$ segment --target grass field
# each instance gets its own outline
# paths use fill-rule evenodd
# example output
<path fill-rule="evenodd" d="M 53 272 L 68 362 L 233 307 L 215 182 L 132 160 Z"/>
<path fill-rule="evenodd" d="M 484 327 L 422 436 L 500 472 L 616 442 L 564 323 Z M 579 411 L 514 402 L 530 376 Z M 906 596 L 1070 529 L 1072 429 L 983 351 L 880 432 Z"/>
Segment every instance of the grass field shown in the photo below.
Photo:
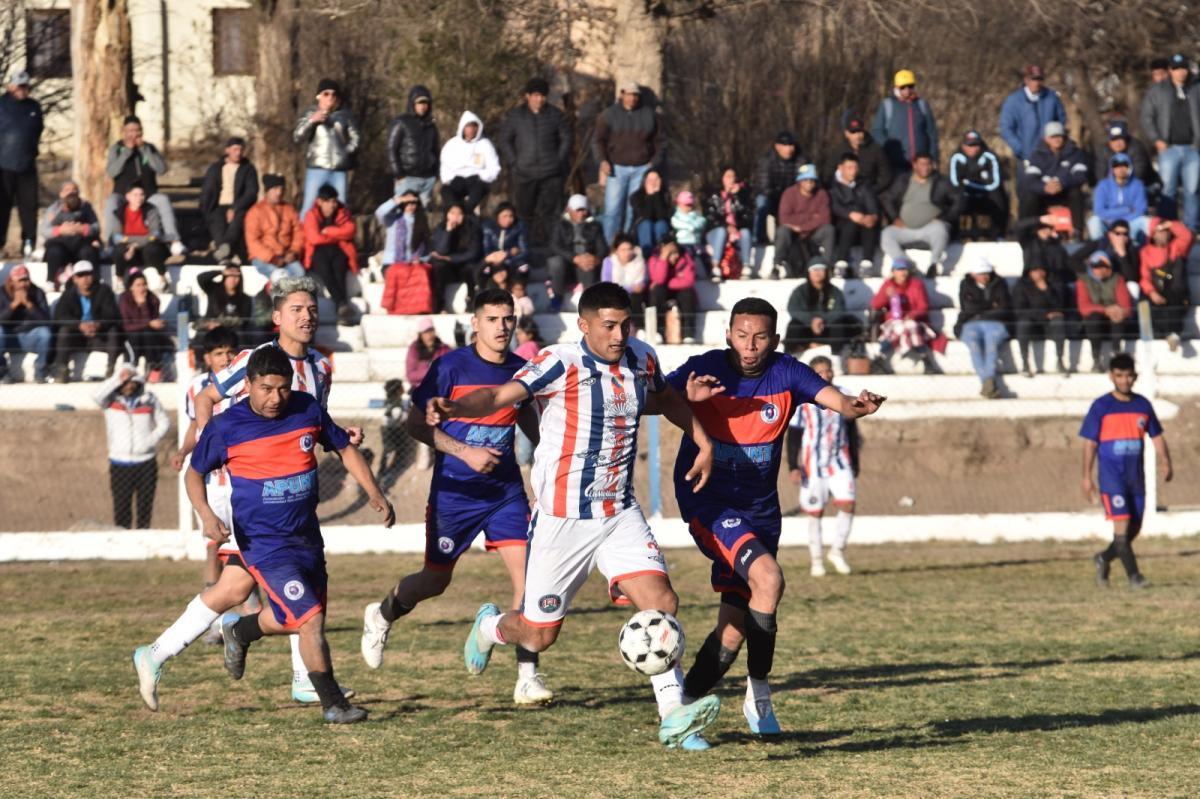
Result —
<path fill-rule="evenodd" d="M 418 559 L 396 555 L 331 559 L 331 638 L 338 675 L 373 713 L 367 724 L 326 729 L 315 710 L 290 703 L 287 642 L 275 638 L 254 646 L 243 682 L 228 681 L 217 648 L 197 644 L 166 666 L 156 715 L 142 706 L 127 656 L 135 644 L 151 641 L 195 593 L 200 565 L 168 562 L 0 565 L 6 636 L 0 654 L 0 787 L 5 797 L 118 796 L 592 797 L 739 796 L 1195 796 L 1200 794 L 1200 710 L 1196 588 L 1200 549 L 1195 539 L 1139 542 L 1142 565 L 1155 587 L 1135 595 L 1119 579 L 1107 593 L 1093 587 L 1087 544 L 866 546 L 852 551 L 858 574 L 811 580 L 804 551 L 786 549 L 781 559 L 790 577 L 773 677 L 777 713 L 788 732 L 778 742 L 761 742 L 748 735 L 740 710 L 745 665 L 740 660 L 721 689 L 725 706 L 710 736 L 716 747 L 707 753 L 668 752 L 655 742 L 657 720 L 648 682 L 620 664 L 614 640 L 627 611 L 607 607 L 598 576 L 585 588 L 558 644 L 542 661 L 559 701 L 549 709 L 517 711 L 511 704 L 513 655 L 501 650 L 484 676 L 469 679 L 461 662 L 461 643 L 477 604 L 509 594 L 499 559 L 475 554 L 464 558 L 449 595 L 420 607 L 394 628 L 383 670 L 369 671 L 358 654 L 361 608 Z M 717 602 L 707 588 L 707 563 L 694 551 L 667 551 L 683 604 L 680 615 L 694 651 L 711 625 Z"/>

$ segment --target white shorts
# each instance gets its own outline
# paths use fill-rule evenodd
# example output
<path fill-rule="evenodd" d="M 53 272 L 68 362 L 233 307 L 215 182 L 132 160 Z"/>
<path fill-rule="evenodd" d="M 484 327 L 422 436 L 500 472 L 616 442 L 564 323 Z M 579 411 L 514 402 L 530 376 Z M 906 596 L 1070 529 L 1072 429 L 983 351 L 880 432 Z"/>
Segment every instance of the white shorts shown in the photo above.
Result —
<path fill-rule="evenodd" d="M 833 473 L 817 476 L 810 475 L 800 489 L 799 497 L 802 510 L 807 513 L 818 513 L 829 503 L 831 496 L 834 503 L 850 503 L 855 501 L 856 487 L 853 472 L 849 469 L 835 469 Z"/>
<path fill-rule="evenodd" d="M 233 530 L 232 511 L 232 488 L 229 475 L 225 474 L 223 483 L 210 476 L 206 481 L 206 492 L 208 504 L 216 515 L 231 533 L 229 540 L 220 545 L 219 552 L 240 552 L 235 538 L 232 534 Z"/>
<path fill-rule="evenodd" d="M 604 519 L 578 519 L 554 517 L 538 510 L 531 521 L 526 568 L 525 597 L 521 617 L 530 626 L 547 627 L 560 625 L 574 597 L 595 567 L 608 579 L 610 596 L 615 602 L 620 595 L 615 583 L 636 576 L 667 573 L 664 559 L 640 508 L 632 507 Z"/>

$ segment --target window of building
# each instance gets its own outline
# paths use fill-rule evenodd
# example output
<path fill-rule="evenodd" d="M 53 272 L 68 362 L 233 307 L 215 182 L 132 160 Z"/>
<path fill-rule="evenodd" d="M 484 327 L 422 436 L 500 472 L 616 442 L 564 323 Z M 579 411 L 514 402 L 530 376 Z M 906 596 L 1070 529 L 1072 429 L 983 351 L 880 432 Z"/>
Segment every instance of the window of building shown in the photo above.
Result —
<path fill-rule="evenodd" d="M 257 30 L 253 11 L 249 9 L 214 9 L 212 13 L 213 29 L 213 63 L 215 75 L 247 75 L 254 74 L 256 70 L 257 46 Z"/>
<path fill-rule="evenodd" d="M 29 10 L 26 15 L 26 69 L 32 76 L 42 78 L 71 78 L 70 31 L 70 10 Z"/>

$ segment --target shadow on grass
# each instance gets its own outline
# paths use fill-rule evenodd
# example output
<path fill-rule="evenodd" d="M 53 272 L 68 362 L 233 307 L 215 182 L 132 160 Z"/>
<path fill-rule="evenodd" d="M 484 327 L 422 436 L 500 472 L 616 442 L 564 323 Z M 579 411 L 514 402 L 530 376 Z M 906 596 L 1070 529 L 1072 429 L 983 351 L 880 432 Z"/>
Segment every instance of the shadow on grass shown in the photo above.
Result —
<path fill-rule="evenodd" d="M 1064 562 L 1079 562 L 1091 568 L 1091 549 L 1085 554 L 1037 558 L 1019 558 L 974 562 L 938 564 L 919 564 L 889 568 L 863 569 L 854 571 L 856 575 L 876 575 L 933 572 L 960 571 L 1034 565 Z M 1137 554 L 1140 560 L 1175 558 L 1188 558 L 1200 555 L 1200 550 L 1184 550 L 1177 552 Z"/>

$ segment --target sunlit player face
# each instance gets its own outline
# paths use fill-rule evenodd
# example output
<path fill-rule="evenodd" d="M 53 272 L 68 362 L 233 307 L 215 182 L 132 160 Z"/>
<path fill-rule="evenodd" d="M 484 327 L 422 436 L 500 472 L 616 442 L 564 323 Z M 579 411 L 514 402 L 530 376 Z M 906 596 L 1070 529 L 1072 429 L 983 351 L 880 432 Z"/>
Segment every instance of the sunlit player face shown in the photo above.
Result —
<path fill-rule="evenodd" d="M 780 340 L 778 335 L 770 328 L 770 318 L 764 315 L 740 314 L 733 321 L 727 337 L 728 342 L 735 355 L 737 368 L 745 375 L 754 375 L 762 372 L 770 355 L 774 352 Z"/>
<path fill-rule="evenodd" d="M 313 340 L 318 322 L 318 308 L 316 299 L 306 291 L 297 291 L 287 296 L 279 309 L 274 311 L 272 315 L 273 323 L 279 327 L 280 336 L 307 345 Z"/>
<path fill-rule="evenodd" d="M 496 354 L 505 352 L 508 348 L 516 327 L 516 317 L 512 306 L 501 304 L 481 306 L 471 318 L 472 329 L 475 335 L 475 342 L 481 348 Z"/>
<path fill-rule="evenodd" d="M 1123 395 L 1130 395 L 1137 378 L 1137 371 L 1126 369 L 1112 369 L 1110 372 L 1110 378 L 1117 393 Z"/>
<path fill-rule="evenodd" d="M 234 357 L 236 353 L 234 349 L 230 347 L 219 347 L 204 356 L 205 362 L 210 371 L 218 372 L 223 370 L 227 367 Z"/>
<path fill-rule="evenodd" d="M 248 399 L 254 412 L 260 416 L 271 419 L 279 417 L 287 403 L 291 392 L 291 379 L 276 375 L 260 375 L 250 382 Z"/>
<path fill-rule="evenodd" d="M 579 327 L 584 336 L 586 345 L 592 353 L 611 362 L 617 361 L 624 355 L 628 341 L 632 334 L 632 320 L 629 309 L 603 308 L 593 312 L 587 312 L 579 317 Z"/>

